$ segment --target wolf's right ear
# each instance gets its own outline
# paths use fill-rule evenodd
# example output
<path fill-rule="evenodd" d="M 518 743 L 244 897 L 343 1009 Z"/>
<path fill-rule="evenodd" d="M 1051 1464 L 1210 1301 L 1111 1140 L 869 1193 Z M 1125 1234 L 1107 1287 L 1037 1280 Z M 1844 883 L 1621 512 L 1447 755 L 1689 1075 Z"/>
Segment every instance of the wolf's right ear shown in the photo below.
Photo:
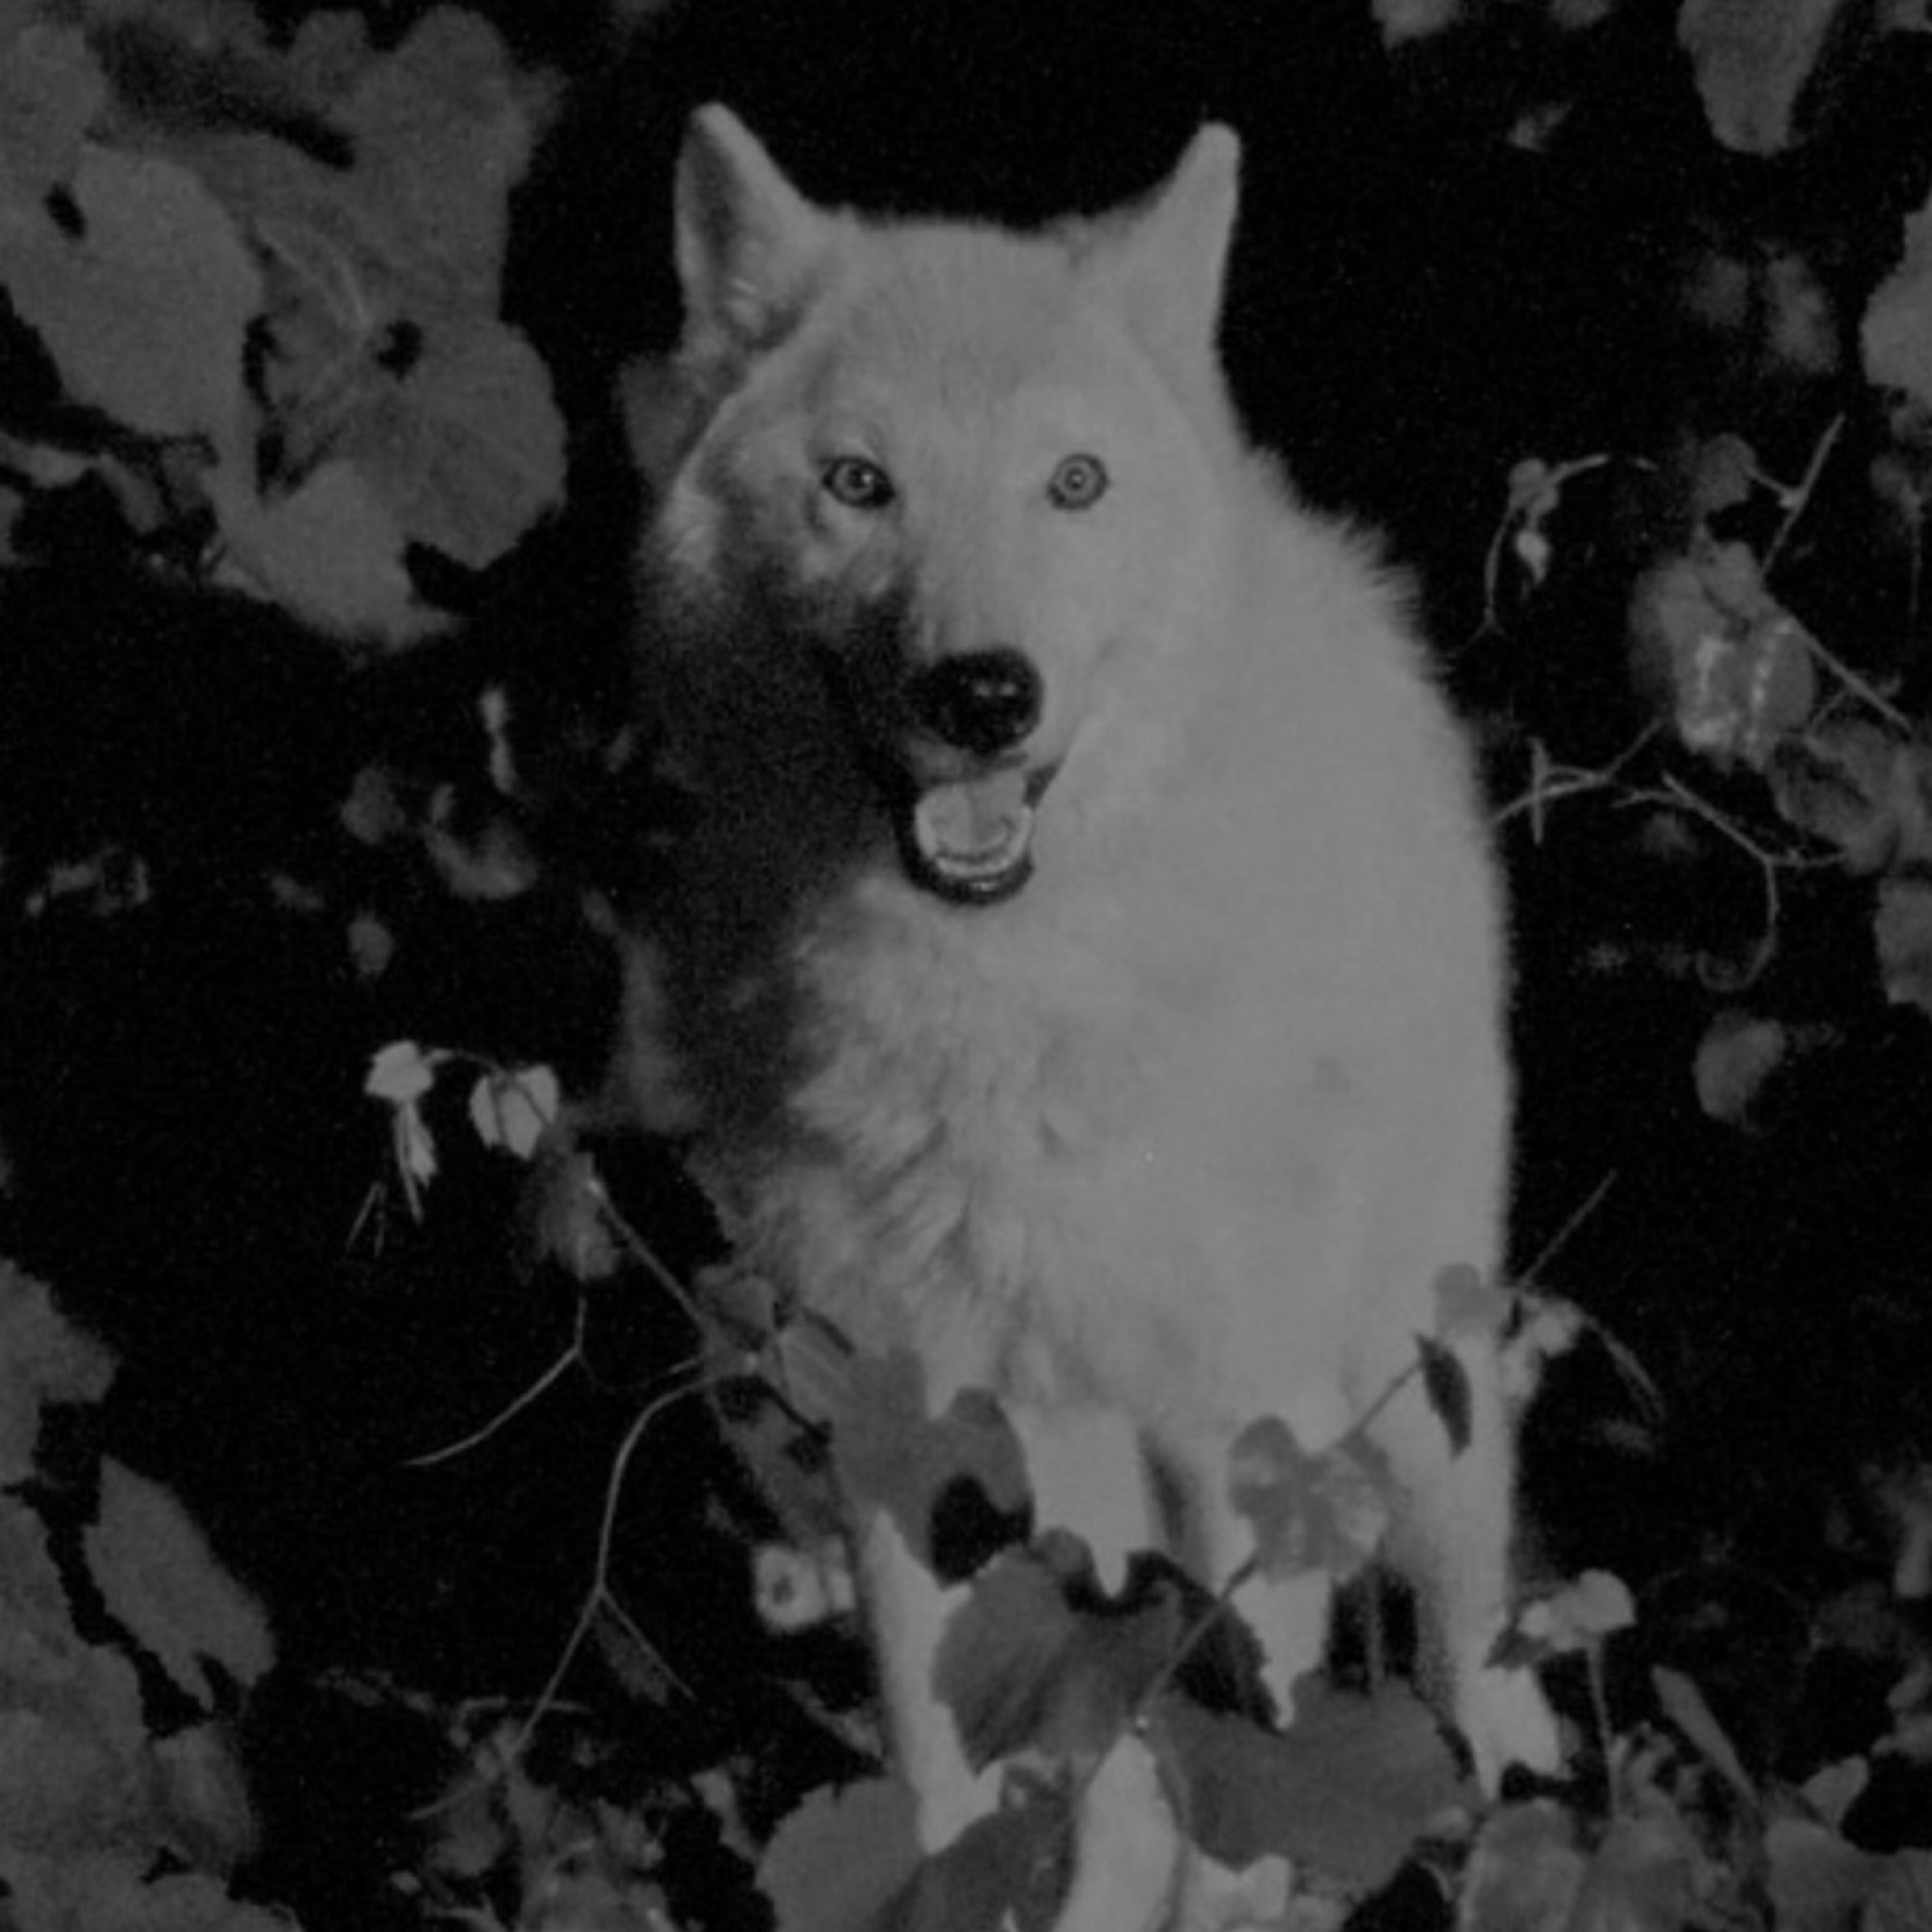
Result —
<path fill-rule="evenodd" d="M 1158 360 L 1184 384 L 1201 370 L 1215 367 L 1214 351 L 1238 202 L 1240 141 L 1230 128 L 1215 123 L 1199 130 L 1169 179 L 1143 204 L 1099 223 L 1083 256 L 1090 276 L 1098 276 Z"/>
<path fill-rule="evenodd" d="M 699 354 L 750 350 L 784 332 L 810 297 L 828 257 L 837 223 L 799 194 L 751 131 L 728 108 L 715 103 L 700 108 L 691 117 L 677 165 L 674 207 L 675 257 L 685 306 L 685 347 Z"/>

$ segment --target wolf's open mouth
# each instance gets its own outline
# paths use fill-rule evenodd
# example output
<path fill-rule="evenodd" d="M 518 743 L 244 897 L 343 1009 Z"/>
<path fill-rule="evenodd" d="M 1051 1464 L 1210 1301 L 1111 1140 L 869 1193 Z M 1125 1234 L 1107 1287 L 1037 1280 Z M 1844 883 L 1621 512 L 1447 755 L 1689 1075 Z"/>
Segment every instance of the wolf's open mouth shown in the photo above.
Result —
<path fill-rule="evenodd" d="M 1049 775 L 1006 767 L 966 779 L 934 784 L 914 795 L 900 820 L 900 838 L 907 869 L 914 882 L 936 895 L 964 904 L 986 905 L 1010 896 L 1025 885 L 1034 867 L 1031 849 L 1036 801 Z"/>

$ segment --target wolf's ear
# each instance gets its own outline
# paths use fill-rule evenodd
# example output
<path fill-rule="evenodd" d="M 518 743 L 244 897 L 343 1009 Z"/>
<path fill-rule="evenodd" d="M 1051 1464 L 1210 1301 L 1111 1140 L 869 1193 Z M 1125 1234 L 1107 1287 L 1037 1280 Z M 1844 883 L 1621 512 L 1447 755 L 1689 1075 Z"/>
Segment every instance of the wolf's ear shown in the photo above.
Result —
<path fill-rule="evenodd" d="M 1233 129 L 1213 123 L 1198 131 L 1170 178 L 1143 204 L 1103 226 L 1086 254 L 1090 273 L 1105 278 L 1111 297 L 1156 357 L 1183 372 L 1211 362 L 1237 208 L 1240 144 Z"/>
<path fill-rule="evenodd" d="M 799 194 L 754 136 L 729 109 L 715 103 L 700 108 L 691 117 L 677 165 L 674 202 L 675 256 L 686 311 L 686 346 L 700 350 L 749 349 L 783 333 L 808 299 L 829 253 L 837 223 Z"/>

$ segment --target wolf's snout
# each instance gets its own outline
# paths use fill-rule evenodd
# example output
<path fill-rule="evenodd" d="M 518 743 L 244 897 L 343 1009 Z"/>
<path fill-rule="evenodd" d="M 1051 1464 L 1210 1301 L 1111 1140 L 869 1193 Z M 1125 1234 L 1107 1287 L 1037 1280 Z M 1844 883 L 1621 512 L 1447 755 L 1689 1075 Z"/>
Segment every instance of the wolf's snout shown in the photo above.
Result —
<path fill-rule="evenodd" d="M 912 685 L 911 701 L 918 720 L 945 743 L 980 756 L 990 756 L 1017 746 L 1038 723 L 1043 696 L 1040 675 L 1031 661 L 1018 650 L 1002 646 L 948 657 L 921 673 Z"/>

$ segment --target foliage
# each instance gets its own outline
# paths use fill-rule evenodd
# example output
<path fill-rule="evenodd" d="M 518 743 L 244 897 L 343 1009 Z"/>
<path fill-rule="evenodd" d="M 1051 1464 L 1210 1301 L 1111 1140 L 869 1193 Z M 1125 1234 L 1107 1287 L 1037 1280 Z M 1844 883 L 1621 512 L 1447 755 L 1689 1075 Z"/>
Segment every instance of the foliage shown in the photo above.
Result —
<path fill-rule="evenodd" d="M 1738 397 L 1750 424 L 1706 413 L 1676 450 L 1617 446 L 1521 459 L 1485 567 L 1486 619 L 1468 652 L 1502 654 L 1528 737 L 1526 781 L 1503 821 L 1561 849 L 1563 813 L 1587 801 L 1593 838 L 1607 813 L 1652 867 L 1749 872 L 1758 887 L 1756 929 L 1699 950 L 1665 936 L 1638 966 L 1694 978 L 1722 994 L 1696 1060 L 1697 1090 L 1714 1118 L 1750 1124 L 1771 1076 L 1836 1042 L 1838 1029 L 1779 1010 L 1781 966 L 1812 921 L 1838 917 L 1845 884 L 1861 881 L 1880 990 L 1890 1003 L 1930 1011 L 1925 866 L 1932 760 L 1926 729 L 1904 697 L 1923 662 L 1925 611 L 1918 594 L 1932 401 L 1932 285 L 1923 261 L 1930 203 L 1907 214 L 1886 271 L 1851 309 L 1776 230 L 1708 249 L 1686 279 L 1687 301 L 1722 355 L 1764 375 Z M 1741 155 L 1783 158 L 1800 184 L 1807 151 L 1843 137 L 1861 88 L 1876 89 L 1889 65 L 1910 62 L 1924 22 L 1902 9 L 1860 24 L 1837 0 L 1785 0 L 1764 8 L 1691 1 L 1677 18 L 1713 136 Z M 1594 635 L 1589 647 L 1626 657 L 1639 725 L 1607 760 L 1565 754 L 1578 728 L 1544 711 L 1535 651 L 1553 649 L 1586 580 L 1593 597 L 1620 598 L 1618 636 Z M 1481 29 L 1476 18 L 1454 5 L 1384 32 L 1438 54 Z M 1552 35 L 1619 32 L 1614 7 L 1550 11 Z M 1810 437 L 1797 474 L 1764 452 Z M 1875 605 L 1895 615 L 1896 632 L 1877 636 L 1858 614 Z M 1887 153 L 1900 185 L 1917 177 L 1917 158 Z M 1634 550 L 1617 535 L 1617 525 L 1648 533 Z M 1893 578 L 1885 595 L 1872 581 L 1874 560 Z"/>
<path fill-rule="evenodd" d="M 1466 1439 L 1468 1396 L 1456 1345 L 1487 1342 L 1526 1314 L 1516 1298 L 1453 1267 L 1438 1282 L 1438 1334 L 1418 1339 L 1417 1360 L 1339 1440 L 1308 1452 L 1280 1420 L 1261 1419 L 1245 1433 L 1229 1475 L 1257 1537 L 1255 1556 L 1211 1598 L 1179 1573 L 1138 1558 L 1119 1598 L 1105 1599 L 1084 1546 L 1066 1532 L 1009 1544 L 981 1568 L 951 1616 L 935 1677 L 976 1764 L 1004 1769 L 1007 1802 L 954 1844 L 924 1858 L 913 1835 L 909 1794 L 890 1776 L 809 1794 L 761 1858 L 758 1880 L 787 1928 L 828 1928 L 904 1923 L 986 1927 L 1125 1906 L 1134 1888 L 1173 1884 L 1218 1910 L 1264 1899 L 1284 1910 L 1292 1872 L 1311 1865 L 1331 1882 L 1369 1891 L 1389 1880 L 1427 1820 L 1469 1795 L 1427 1708 L 1401 1686 L 1377 1680 L 1367 1696 L 1309 1690 L 1283 1732 L 1258 1722 L 1257 1656 L 1230 1602 L 1250 1574 L 1357 1576 L 1375 1555 L 1389 1517 L 1389 1477 L 1367 1434 L 1380 1408 L 1415 1381 L 1454 1444 Z M 610 1585 L 611 1525 L 637 1452 L 668 1404 L 749 1373 L 803 1430 L 830 1432 L 840 1506 L 890 1515 L 922 1552 L 935 1494 L 971 1480 L 996 1511 L 1017 1520 L 1027 1489 L 1018 1442 L 989 1398 L 971 1390 L 936 1416 L 912 1357 L 867 1358 L 808 1319 L 792 1324 L 759 1286 L 723 1273 L 691 1292 L 678 1285 L 595 1185 L 576 1210 L 604 1220 L 607 1239 L 572 1249 L 626 1256 L 633 1272 L 689 1301 L 707 1346 L 639 1414 L 611 1472 L 595 1577 L 574 1637 L 524 1731 L 503 1749 L 512 1772 L 585 1639 L 614 1622 L 643 1643 Z M 367 1091 L 394 1115 L 393 1164 L 417 1213 L 440 1160 L 423 1110 L 440 1077 L 472 1078 L 461 1056 L 397 1041 L 375 1055 Z M 774 1495 L 797 1484 L 788 1439 L 742 1437 Z M 545 1394 L 577 1358 L 574 1349 L 480 1434 L 445 1453 L 467 1453 Z M 547 1090 L 541 1069 L 488 1069 L 471 1092 Z M 1521 1324 L 1531 1350 L 1568 1341 L 1573 1325 L 1540 1316 Z M 1231 1671 L 1248 1686 L 1236 1709 L 1202 1688 Z M 828 1616 L 850 1612 L 850 1584 L 818 1595 Z M 471 1105 L 469 1122 L 494 1146 L 495 1125 Z M 555 1156 L 540 1142 L 510 1151 L 528 1160 Z M 670 1678 L 655 1659 L 656 1695 L 668 1694 Z M 1126 1864 L 1104 1850 L 1134 1847 Z"/>
<path fill-rule="evenodd" d="M 1870 881 L 1870 941 L 1885 999 L 1932 1012 L 1932 907 L 1921 873 L 1932 851 L 1932 737 L 1892 700 L 1906 666 L 1868 675 L 1835 653 L 1779 600 L 1773 586 L 1845 427 L 1842 416 L 1829 424 L 1804 477 L 1787 487 L 1767 476 L 1742 439 L 1725 431 L 1697 447 L 1690 478 L 1690 532 L 1634 580 L 1630 592 L 1630 646 L 1637 688 L 1651 695 L 1655 721 L 1606 768 L 1563 763 L 1537 740 L 1529 784 L 1504 816 L 1528 821 L 1539 842 L 1551 835 L 1552 815 L 1570 801 L 1594 798 L 1634 816 L 1654 852 L 1699 852 L 1716 842 L 1756 873 L 1763 908 L 1756 931 L 1731 956 L 1691 956 L 1689 968 L 1730 997 L 1714 1014 L 1695 1068 L 1700 1094 L 1715 1117 L 1744 1122 L 1764 1080 L 1792 1053 L 1828 1043 L 1832 1035 L 1751 1010 L 1753 988 L 1775 982 L 1789 900 L 1834 881 Z M 1498 544 L 1510 547 L 1529 587 L 1521 593 L 1531 606 L 1552 566 L 1549 526 L 1566 487 L 1619 459 L 1594 456 L 1551 467 L 1531 459 L 1520 468 Z M 1776 511 L 1755 539 L 1729 534 L 1743 515 Z M 1900 441 L 1895 460 L 1920 462 L 1914 440 Z M 1699 786 L 1699 763 L 1721 787 L 1715 797 Z M 1924 308 L 1918 327 L 1932 330 L 1932 308 Z M 1492 622 L 1503 626 L 1492 595 Z"/>
<path fill-rule="evenodd" d="M 1584 1668 L 1569 1782 L 1482 1811 L 1425 1706 L 1401 1685 L 1373 1675 L 1365 1690 L 1305 1686 L 1283 1730 L 1218 1701 L 1256 1662 L 1229 1603 L 1239 1576 L 1211 1599 L 1179 1573 L 1137 1560 L 1120 1596 L 1107 1600 L 1076 1537 L 1011 1541 L 980 1571 L 952 1613 L 936 1678 L 977 1762 L 1003 1767 L 1005 1803 L 949 1848 L 922 1856 L 908 1789 L 886 1774 L 808 1792 L 758 1857 L 757 1882 L 786 1931 L 1106 1924 L 1168 1887 L 1186 1923 L 1331 1923 L 1349 1898 L 1366 1915 L 1421 1882 L 1433 1889 L 1435 1922 L 1478 1932 L 1663 1932 L 1690 1921 L 1790 1928 L 1921 1926 L 1932 1849 L 1867 1852 L 1841 1828 L 1874 1779 L 1932 1770 L 1931 1674 L 1893 1634 L 1891 1731 L 1801 1779 L 1751 1771 L 1690 1675 L 1656 1662 L 1639 1696 L 1613 1662 L 1620 1645 L 1665 1655 L 1668 1628 L 1661 1604 L 1638 1605 L 1620 1579 L 1596 1571 L 1524 1605 L 1500 1659 L 1515 1667 Z M 998 1410 L 972 1399 L 931 1415 L 916 1362 L 862 1357 L 811 1323 L 794 1334 L 769 1293 L 727 1273 L 688 1292 L 711 1342 L 683 1380 L 643 1409 L 611 1476 L 605 1521 L 665 1401 L 751 1373 L 807 1431 L 831 1426 L 842 1491 L 915 1526 L 938 1488 L 967 1475 L 1010 1506 L 1025 1474 Z M 1387 1520 L 1386 1477 L 1366 1451 L 1369 1415 L 1342 1441 L 1311 1455 L 1278 1420 L 1249 1429 L 1231 1474 L 1257 1533 L 1252 1568 L 1359 1573 Z M 1383 1400 L 1415 1379 L 1452 1435 L 1463 1406 L 1454 1345 L 1501 1328 L 1538 1360 L 1574 1346 L 1585 1325 L 1575 1313 L 1511 1295 L 1454 1267 L 1438 1281 L 1438 1327 Z M 401 1113 L 421 1106 L 424 1077 L 472 1077 L 458 1057 L 398 1045 L 380 1053 L 370 1088 Z M 604 1215 L 622 1264 L 666 1290 L 660 1264 L 600 1193 L 582 1210 Z M 625 1615 L 607 1582 L 607 1548 L 578 1635 Z M 542 1707 L 498 1747 L 497 1777 L 518 1780 Z M 785 1445 L 766 1435 L 740 1440 L 781 1491 Z M 814 1597 L 822 1618 L 850 1620 L 850 1583 Z M 674 1671 L 658 1661 L 646 1698 L 674 1698 Z M 399 1140 L 397 1162 L 422 1158 Z"/>
<path fill-rule="evenodd" d="M 98 481 L 111 491 L 131 541 L 175 557 L 197 582 L 226 585 L 357 640 L 398 646 L 447 624 L 412 575 L 415 547 L 473 573 L 502 554 L 561 497 L 564 444 L 546 372 L 527 343 L 496 319 L 509 191 L 526 166 L 545 91 L 511 67 L 494 32 L 475 15 L 445 8 L 426 14 L 397 47 L 377 53 L 355 14 L 311 14 L 288 47 L 272 47 L 242 8 L 213 13 L 160 3 L 140 9 L 14 6 L 0 20 L 0 287 L 12 308 L 13 357 L 37 345 L 59 398 L 10 397 L 0 418 L 0 541 L 11 525 L 16 561 L 35 554 L 20 517 Z"/>
<path fill-rule="evenodd" d="M 222 1718 L 232 1715 L 224 1688 L 257 1683 L 273 1659 L 263 1614 L 219 1569 L 191 1520 L 163 1489 L 111 1459 L 102 1459 L 86 1501 L 53 1484 L 40 1461 L 50 1409 L 99 1402 L 113 1371 L 105 1353 L 64 1321 L 42 1285 L 0 1265 L 0 1422 L 8 1465 L 0 1504 L 0 1871 L 9 1926 L 32 1932 L 271 1932 L 289 1920 L 231 1895 L 225 1877 L 253 1847 L 254 1819 Z M 144 1687 L 151 1672 L 169 1685 L 182 1715 L 163 1727 L 151 1719 Z"/>

